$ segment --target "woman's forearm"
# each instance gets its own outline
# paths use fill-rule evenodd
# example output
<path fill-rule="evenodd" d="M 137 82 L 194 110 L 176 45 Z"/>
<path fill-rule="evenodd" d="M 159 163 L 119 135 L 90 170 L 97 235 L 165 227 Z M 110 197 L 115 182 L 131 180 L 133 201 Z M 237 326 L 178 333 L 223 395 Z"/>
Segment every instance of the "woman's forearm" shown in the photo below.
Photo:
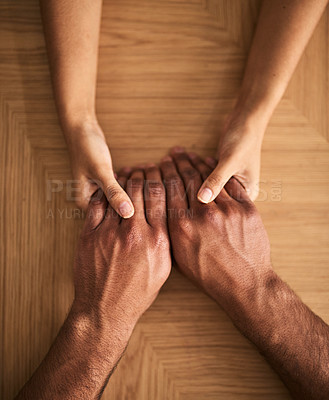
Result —
<path fill-rule="evenodd" d="M 256 30 L 250 51 L 239 96 L 233 113 L 247 118 L 252 117 L 262 120 L 266 125 L 274 110 L 283 95 L 285 90 L 299 60 L 329 0 L 264 0 L 260 13 Z"/>
<path fill-rule="evenodd" d="M 62 128 L 67 143 L 70 156 L 73 177 L 77 184 L 74 199 L 81 208 L 86 209 L 90 198 L 97 188 L 101 187 L 114 210 L 121 216 L 128 219 L 134 214 L 134 207 L 129 197 L 115 179 L 111 156 L 104 133 L 98 123 L 95 110 L 95 104 L 97 69 L 99 37 L 102 4 L 102 0 L 40 0 L 50 64 L 51 75 L 53 83 L 55 99 Z"/>
<path fill-rule="evenodd" d="M 43 21 L 55 98 L 60 120 L 64 128 L 68 125 L 70 129 L 91 119 L 95 119 L 95 98 L 98 50 L 100 23 L 102 4 L 102 0 L 40 0 Z"/>

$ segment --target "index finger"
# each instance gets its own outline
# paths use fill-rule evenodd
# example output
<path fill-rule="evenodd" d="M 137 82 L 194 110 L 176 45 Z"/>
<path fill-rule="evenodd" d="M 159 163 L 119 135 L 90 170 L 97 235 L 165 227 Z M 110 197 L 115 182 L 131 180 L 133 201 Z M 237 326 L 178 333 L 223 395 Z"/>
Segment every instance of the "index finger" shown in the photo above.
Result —
<path fill-rule="evenodd" d="M 187 201 L 184 183 L 183 182 L 177 170 L 172 158 L 167 156 L 162 159 L 160 166 L 161 171 L 164 181 L 166 192 L 168 215 L 169 217 L 172 210 L 187 210 Z"/>
<path fill-rule="evenodd" d="M 156 227 L 166 227 L 166 195 L 164 186 L 162 181 L 160 169 L 154 164 L 150 164 L 145 167 L 145 183 L 144 188 L 145 210 L 146 217 L 147 221 L 151 226 Z"/>

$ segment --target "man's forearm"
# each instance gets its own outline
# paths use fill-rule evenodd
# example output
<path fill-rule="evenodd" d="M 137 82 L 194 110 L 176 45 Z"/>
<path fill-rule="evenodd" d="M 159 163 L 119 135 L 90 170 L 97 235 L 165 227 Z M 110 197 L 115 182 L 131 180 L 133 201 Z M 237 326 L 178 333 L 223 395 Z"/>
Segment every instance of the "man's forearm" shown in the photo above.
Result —
<path fill-rule="evenodd" d="M 266 125 L 274 109 L 280 100 L 285 90 L 299 60 L 329 0 L 264 0 L 259 17 L 256 30 L 250 51 L 238 100 L 233 114 L 240 115 L 244 118 L 255 117 Z"/>
<path fill-rule="evenodd" d="M 329 327 L 322 319 L 315 315 L 281 279 L 273 272 L 257 287 L 253 286 L 247 291 L 239 289 L 233 300 L 234 306 L 225 308 L 235 324 L 244 335 L 253 342 L 279 375 L 296 399 L 319 400 L 329 398 Z"/>
<path fill-rule="evenodd" d="M 115 319 L 111 322 L 103 323 L 100 318 L 77 312 L 72 309 L 49 352 L 37 370 L 18 395 L 16 399 L 57 399 L 61 400 L 70 399 L 99 399 L 113 370 L 116 366 L 125 349 L 135 324 L 126 324 Z"/>
<path fill-rule="evenodd" d="M 73 128 L 86 120 L 95 118 L 95 95 L 99 36 L 102 0 L 40 0 L 41 9 L 43 20 L 55 98 L 61 122 L 64 128 Z"/>

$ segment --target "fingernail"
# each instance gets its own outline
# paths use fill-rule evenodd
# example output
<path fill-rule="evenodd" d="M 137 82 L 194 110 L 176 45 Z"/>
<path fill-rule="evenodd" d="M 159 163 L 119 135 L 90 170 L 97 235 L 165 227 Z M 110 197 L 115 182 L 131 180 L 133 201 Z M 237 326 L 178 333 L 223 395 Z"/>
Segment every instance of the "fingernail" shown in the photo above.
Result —
<path fill-rule="evenodd" d="M 182 147 L 180 146 L 176 146 L 172 148 L 172 152 L 175 153 L 181 153 L 185 151 L 186 150 Z"/>
<path fill-rule="evenodd" d="M 127 174 L 131 172 L 132 170 L 132 168 L 130 167 L 123 167 L 122 170 L 123 173 L 127 173 Z"/>
<path fill-rule="evenodd" d="M 212 166 L 215 167 L 217 164 L 216 160 L 214 158 L 208 157 L 205 159 L 206 163 L 207 163 Z"/>
<path fill-rule="evenodd" d="M 146 165 L 147 164 L 139 164 L 135 166 L 135 169 L 144 169 Z"/>
<path fill-rule="evenodd" d="M 162 159 L 163 162 L 167 162 L 172 161 L 172 158 L 169 156 L 164 156 Z"/>
<path fill-rule="evenodd" d="M 133 214 L 133 209 L 131 205 L 126 201 L 124 201 L 124 202 L 120 204 L 119 209 L 120 215 L 124 218 L 128 218 L 132 216 Z"/>
<path fill-rule="evenodd" d="M 150 164 L 146 164 L 145 167 L 146 169 L 151 168 L 157 167 L 156 166 L 156 164 L 154 163 L 148 163 Z"/>
<path fill-rule="evenodd" d="M 203 188 L 205 189 L 202 189 L 198 196 L 198 198 L 201 202 L 208 203 L 212 199 L 213 195 L 213 194 L 212 190 L 208 188 Z"/>

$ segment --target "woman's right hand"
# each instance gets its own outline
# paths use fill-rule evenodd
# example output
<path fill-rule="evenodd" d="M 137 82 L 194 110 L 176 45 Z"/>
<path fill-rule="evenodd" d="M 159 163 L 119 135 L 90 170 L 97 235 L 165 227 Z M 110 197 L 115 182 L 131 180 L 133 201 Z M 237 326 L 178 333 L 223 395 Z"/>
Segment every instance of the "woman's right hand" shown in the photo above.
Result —
<path fill-rule="evenodd" d="M 100 187 L 106 195 L 108 201 L 113 209 L 123 218 L 130 218 L 134 213 L 134 208 L 131 200 L 127 194 L 117 181 L 114 175 L 111 156 L 103 131 L 96 121 L 88 121 L 81 126 L 70 129 L 65 135 L 67 139 L 71 162 L 73 177 L 78 182 L 76 202 L 82 209 L 86 210 L 90 199 L 93 193 Z M 69 129 L 66 126 L 65 130 Z"/>

